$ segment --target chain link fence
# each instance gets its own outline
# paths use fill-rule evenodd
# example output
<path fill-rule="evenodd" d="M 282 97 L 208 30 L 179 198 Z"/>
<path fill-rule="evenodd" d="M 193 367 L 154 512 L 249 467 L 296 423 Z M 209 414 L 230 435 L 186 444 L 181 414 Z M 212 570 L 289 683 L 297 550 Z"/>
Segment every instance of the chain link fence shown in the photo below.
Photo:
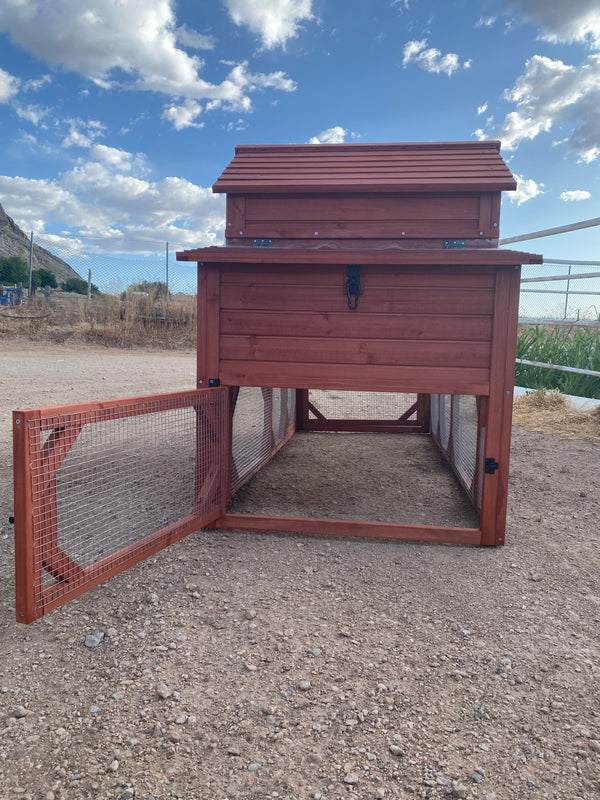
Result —
<path fill-rule="evenodd" d="M 563 320 L 575 322 L 600 322 L 600 262 L 591 261 L 545 260 L 543 264 L 523 266 L 521 287 L 519 316 L 522 321 Z"/>

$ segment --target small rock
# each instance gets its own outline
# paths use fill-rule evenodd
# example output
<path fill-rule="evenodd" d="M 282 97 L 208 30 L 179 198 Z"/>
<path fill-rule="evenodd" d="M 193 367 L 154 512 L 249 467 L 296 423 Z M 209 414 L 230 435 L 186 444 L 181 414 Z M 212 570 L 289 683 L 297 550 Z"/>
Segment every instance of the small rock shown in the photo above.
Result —
<path fill-rule="evenodd" d="M 385 796 L 385 792 L 386 792 L 385 788 L 381 787 L 380 787 L 375 791 L 375 796 L 378 800 L 382 800 Z"/>
<path fill-rule="evenodd" d="M 119 767 L 119 761 L 115 759 L 110 763 L 109 767 L 109 771 L 113 772 L 117 772 Z"/>
<path fill-rule="evenodd" d="M 227 749 L 228 754 L 236 757 L 241 755 L 241 751 L 240 748 L 235 745 L 230 745 Z"/>
<path fill-rule="evenodd" d="M 87 635 L 84 642 L 85 646 L 91 649 L 97 647 L 103 640 L 105 635 L 103 631 L 96 631 L 95 633 Z"/>
<path fill-rule="evenodd" d="M 172 693 L 168 686 L 164 683 L 159 683 L 156 688 L 156 693 L 160 699 L 167 699 L 172 696 Z"/>
<path fill-rule="evenodd" d="M 600 741 L 594 740 L 589 740 L 588 744 L 591 750 L 596 753 L 600 753 Z"/>
<path fill-rule="evenodd" d="M 359 780 L 357 775 L 355 774 L 357 773 L 349 773 L 345 775 L 344 779 L 344 783 L 348 784 L 349 785 L 353 785 L 357 784 Z"/>
<path fill-rule="evenodd" d="M 481 772 L 477 771 L 473 771 L 472 778 L 475 783 L 479 783 L 483 780 L 484 776 Z"/>
<path fill-rule="evenodd" d="M 389 751 L 392 755 L 399 756 L 403 755 L 403 751 L 401 747 L 395 744 L 390 744 L 389 747 Z"/>
<path fill-rule="evenodd" d="M 257 669 L 256 665 L 250 663 L 246 663 L 245 666 L 246 670 L 250 672 L 255 672 Z"/>
<path fill-rule="evenodd" d="M 135 796 L 135 792 L 131 787 L 124 789 L 120 796 L 120 800 L 132 800 Z"/>
<path fill-rule="evenodd" d="M 465 798 L 467 794 L 467 790 L 465 786 L 458 781 L 454 780 L 452 782 L 452 796 L 459 798 Z"/>
<path fill-rule="evenodd" d="M 258 772 L 261 768 L 261 764 L 256 762 L 252 762 L 248 767 L 248 771 L 254 772 Z"/>
<path fill-rule="evenodd" d="M 178 715 L 175 720 L 176 725 L 183 725 L 186 723 L 187 719 L 188 718 L 184 715 Z"/>
<path fill-rule="evenodd" d="M 26 717 L 29 713 L 23 706 L 19 705 L 14 710 L 12 714 L 12 716 L 16 718 L 16 719 L 20 719 Z"/>
<path fill-rule="evenodd" d="M 257 613 L 254 609 L 245 609 L 244 611 L 244 615 L 245 619 L 250 620 L 256 619 Z"/>
<path fill-rule="evenodd" d="M 152 592 L 146 596 L 145 600 L 147 604 L 153 605 L 157 605 L 159 601 L 158 595 L 156 593 Z"/>
<path fill-rule="evenodd" d="M 296 685 L 299 691 L 307 691 L 311 689 L 311 685 L 310 681 L 306 680 L 299 680 Z"/>
<path fill-rule="evenodd" d="M 534 581 L 535 582 L 539 582 L 543 580 L 543 575 L 540 573 L 535 572 L 530 574 L 530 580 Z"/>
<path fill-rule="evenodd" d="M 95 705 L 91 705 L 89 709 L 90 713 L 93 714 L 98 714 L 101 710 L 99 706 Z"/>

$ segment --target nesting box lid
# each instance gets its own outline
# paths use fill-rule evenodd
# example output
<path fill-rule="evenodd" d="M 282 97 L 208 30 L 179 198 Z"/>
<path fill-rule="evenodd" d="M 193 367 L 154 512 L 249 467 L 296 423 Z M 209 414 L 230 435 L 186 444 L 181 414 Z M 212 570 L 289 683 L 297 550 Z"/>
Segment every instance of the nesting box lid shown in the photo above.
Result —
<path fill-rule="evenodd" d="M 271 193 L 393 192 L 497 192 L 516 189 L 516 182 L 501 156 L 499 140 L 476 142 L 359 144 L 282 145 L 240 145 L 236 147 L 234 158 L 213 186 L 213 192 L 240 194 Z"/>

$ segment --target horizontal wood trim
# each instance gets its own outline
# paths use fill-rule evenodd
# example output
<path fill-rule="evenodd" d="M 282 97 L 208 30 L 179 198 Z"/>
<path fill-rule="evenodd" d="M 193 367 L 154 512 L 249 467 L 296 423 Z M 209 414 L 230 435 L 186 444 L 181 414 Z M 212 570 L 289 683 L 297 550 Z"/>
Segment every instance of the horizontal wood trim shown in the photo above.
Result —
<path fill-rule="evenodd" d="M 405 340 L 401 342 L 382 339 L 332 338 L 276 336 L 233 336 L 223 335 L 221 339 L 221 358 L 227 360 L 247 360 L 290 362 L 300 362 L 308 356 L 314 363 L 365 364 L 406 366 L 489 367 L 491 348 L 490 342 L 477 342 L 425 340 Z"/>
<path fill-rule="evenodd" d="M 222 247 L 209 247 L 177 252 L 177 260 L 210 263 L 249 264 L 278 264 L 283 271 L 288 264 L 303 264 L 307 266 L 358 263 L 362 265 L 376 264 L 404 265 L 413 267 L 436 265 L 491 267 L 504 266 L 509 267 L 524 264 L 543 262 L 543 256 L 524 252 L 494 248 L 454 249 L 429 249 L 419 250 L 397 247 L 386 249 L 352 249 L 341 248 L 337 250 L 332 248 L 316 249 L 286 248 Z"/>
<path fill-rule="evenodd" d="M 397 421 L 375 420 L 321 419 L 310 418 L 303 421 L 303 430 L 338 432 L 352 432 L 359 433 L 368 432 L 391 433 L 429 434 L 429 430 L 425 429 L 422 424 L 416 421 L 408 421 L 401 423 Z"/>
<path fill-rule="evenodd" d="M 247 222 L 242 229 L 245 236 L 252 238 L 314 238 L 316 230 L 319 236 L 334 238 L 426 238 L 430 237 L 447 238 L 457 238 L 472 237 L 480 230 L 478 220 L 453 220 L 440 219 L 423 221 L 409 220 L 383 221 L 347 221 L 289 222 L 275 221 Z"/>
<path fill-rule="evenodd" d="M 459 220 L 476 224 L 479 217 L 480 195 L 450 195 L 443 197 L 417 197 L 410 195 L 383 197 L 379 194 L 354 196 L 340 195 L 314 197 L 310 194 L 305 196 L 297 195 L 272 197 L 248 196 L 246 207 L 246 223 L 269 224 L 285 221 L 292 223 L 306 222 L 324 224 L 330 222 L 388 222 L 399 224 L 399 220 L 424 221 L 442 221 Z"/>
<path fill-rule="evenodd" d="M 370 338 L 397 340 L 431 340 L 490 341 L 492 332 L 492 317 L 483 315 L 465 316 L 413 314 L 371 314 L 363 313 L 358 317 L 347 309 L 341 313 L 314 312 L 309 309 L 302 312 L 254 311 L 237 310 L 231 311 L 223 310 L 220 316 L 221 334 L 230 335 L 333 337 L 354 337 L 368 330 Z"/>
<path fill-rule="evenodd" d="M 384 288 L 375 287 L 361 292 L 357 310 L 351 313 L 357 318 L 364 313 L 409 313 L 419 310 L 431 315 L 444 314 L 487 315 L 493 312 L 493 295 L 492 290 L 388 287 Z M 294 311 L 309 309 L 313 312 L 333 312 L 347 309 L 347 298 L 344 289 L 323 287 L 317 290 L 309 286 L 290 287 L 265 285 L 260 287 L 223 284 L 221 294 L 221 308 L 228 309 Z"/>
<path fill-rule="evenodd" d="M 341 520 L 243 514 L 226 514 L 215 520 L 214 527 L 221 529 L 292 533 L 314 535 L 402 540 L 473 545 L 479 545 L 481 537 L 479 529 L 467 528 L 367 522 L 351 520 Z"/>
<path fill-rule="evenodd" d="M 430 267 L 426 270 L 416 270 L 388 265 L 366 265 L 361 274 L 361 281 L 365 287 L 400 287 L 493 288 L 495 284 L 495 273 L 489 270 L 478 270 L 472 267 Z M 285 285 L 326 286 L 345 287 L 347 272 L 346 265 L 333 265 L 329 268 L 309 266 L 283 271 L 277 265 L 267 264 L 258 267 L 248 264 L 225 266 L 221 274 L 221 284 L 264 285 L 262 284 Z"/>
<path fill-rule="evenodd" d="M 352 369 L 340 364 L 292 363 L 226 360 L 222 358 L 219 376 L 223 385 L 242 386 L 277 386 L 283 388 L 316 388 L 358 391 L 394 391 L 408 393 L 442 393 L 484 395 L 489 394 L 489 370 L 481 368 L 413 367 L 366 365 Z"/>

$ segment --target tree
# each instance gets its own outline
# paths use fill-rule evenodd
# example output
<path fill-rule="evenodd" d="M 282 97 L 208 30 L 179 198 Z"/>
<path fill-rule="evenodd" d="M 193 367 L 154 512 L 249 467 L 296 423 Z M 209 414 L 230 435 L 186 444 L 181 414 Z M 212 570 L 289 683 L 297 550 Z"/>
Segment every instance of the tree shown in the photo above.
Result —
<path fill-rule="evenodd" d="M 160 299 L 169 297 L 170 293 L 166 283 L 159 281 L 150 282 L 145 280 L 140 283 L 132 284 L 128 287 L 127 292 L 140 292 L 147 293 L 153 301 Z"/>
<path fill-rule="evenodd" d="M 0 258 L 0 283 L 7 284 L 15 284 L 20 283 L 28 284 L 29 274 L 29 269 L 27 263 L 21 258 L 14 256 Z"/>
<path fill-rule="evenodd" d="M 46 268 L 40 268 L 32 271 L 32 286 L 36 287 L 45 287 L 56 288 L 58 284 L 54 273 Z"/>
<path fill-rule="evenodd" d="M 66 280 L 62 285 L 64 292 L 71 292 L 85 295 L 87 292 L 87 281 L 80 278 L 73 277 Z M 92 283 L 91 286 L 91 290 L 92 294 L 96 294 L 100 293 L 98 287 Z"/>

